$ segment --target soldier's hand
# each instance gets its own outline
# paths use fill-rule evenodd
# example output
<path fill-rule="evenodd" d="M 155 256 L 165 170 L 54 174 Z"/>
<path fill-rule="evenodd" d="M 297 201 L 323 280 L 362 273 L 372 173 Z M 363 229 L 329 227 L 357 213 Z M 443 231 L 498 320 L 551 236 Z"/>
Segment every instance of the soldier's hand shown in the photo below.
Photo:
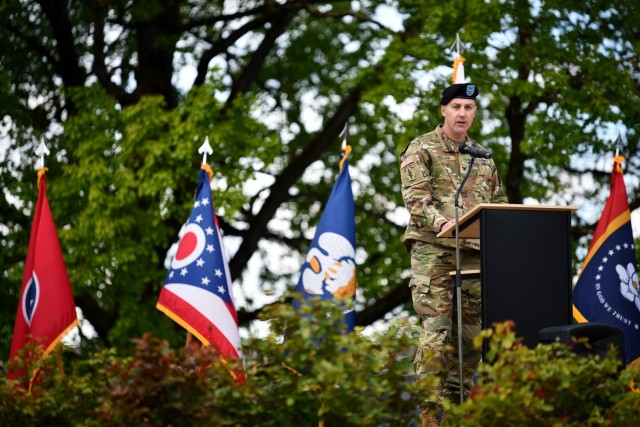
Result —
<path fill-rule="evenodd" d="M 455 223 L 455 219 L 452 219 L 448 221 L 441 226 L 439 231 L 441 231 L 445 229 L 454 225 Z"/>

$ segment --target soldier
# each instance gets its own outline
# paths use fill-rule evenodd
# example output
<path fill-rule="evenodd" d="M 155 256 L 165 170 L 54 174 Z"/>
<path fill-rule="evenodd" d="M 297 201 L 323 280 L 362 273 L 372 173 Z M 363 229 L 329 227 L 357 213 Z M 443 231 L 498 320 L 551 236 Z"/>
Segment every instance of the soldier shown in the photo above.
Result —
<path fill-rule="evenodd" d="M 469 163 L 469 155 L 459 153 L 458 148 L 464 143 L 475 148 L 483 149 L 467 135 L 477 110 L 475 99 L 479 91 L 473 83 L 453 84 L 442 92 L 441 107 L 444 124 L 438 125 L 435 130 L 412 140 L 400 155 L 403 200 L 411 216 L 404 237 L 404 243 L 410 254 L 413 275 L 410 284 L 414 309 L 420 318 L 422 329 L 414 364 L 418 380 L 427 375 L 438 375 L 440 379 L 436 393 L 439 401 L 425 401 L 420 415 L 423 426 L 438 425 L 444 416 L 440 411 L 441 399 L 459 399 L 459 368 L 457 350 L 457 314 L 454 299 L 455 282 L 449 272 L 456 270 L 455 238 L 438 238 L 437 233 L 455 222 L 455 193 L 466 173 Z M 472 339 L 481 329 L 481 296 L 479 279 L 463 280 L 461 288 L 465 396 L 469 394 L 472 377 L 482 353 L 473 349 Z M 508 203 L 494 162 L 490 159 L 479 158 L 474 161 L 471 173 L 459 195 L 460 217 L 479 203 Z M 475 241 L 460 239 L 461 269 L 480 269 L 479 243 Z"/>

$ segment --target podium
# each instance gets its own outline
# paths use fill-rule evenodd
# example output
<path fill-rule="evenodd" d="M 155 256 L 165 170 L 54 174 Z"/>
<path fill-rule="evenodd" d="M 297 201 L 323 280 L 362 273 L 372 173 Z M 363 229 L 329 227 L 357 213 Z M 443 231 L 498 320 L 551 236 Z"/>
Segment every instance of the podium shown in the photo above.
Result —
<path fill-rule="evenodd" d="M 461 238 L 480 238 L 481 263 L 480 274 L 482 286 L 482 329 L 491 327 L 495 322 L 514 321 L 516 335 L 523 339 L 524 344 L 531 348 L 538 344 L 540 330 L 550 327 L 570 324 L 572 318 L 571 223 L 571 213 L 578 209 L 573 207 L 509 204 L 480 204 L 459 218 L 459 234 Z M 440 232 L 437 237 L 455 237 L 455 225 Z"/>

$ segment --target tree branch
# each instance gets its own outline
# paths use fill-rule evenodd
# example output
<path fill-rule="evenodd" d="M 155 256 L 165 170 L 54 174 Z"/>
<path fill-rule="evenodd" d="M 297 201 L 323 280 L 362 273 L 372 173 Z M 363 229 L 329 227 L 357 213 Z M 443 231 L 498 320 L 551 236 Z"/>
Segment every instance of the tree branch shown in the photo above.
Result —
<path fill-rule="evenodd" d="M 385 314 L 390 312 L 395 308 L 411 300 L 411 294 L 409 286 L 409 279 L 395 284 L 385 295 L 377 299 L 372 305 L 368 306 L 363 310 L 356 313 L 356 324 L 360 326 L 367 326 L 384 317 Z"/>
<path fill-rule="evenodd" d="M 119 86 L 111 81 L 110 73 L 107 71 L 105 51 L 106 47 L 104 42 L 105 38 L 104 29 L 106 17 L 105 10 L 97 0 L 92 0 L 91 4 L 92 18 L 94 31 L 93 38 L 93 44 L 92 48 L 93 58 L 92 71 L 96 76 L 100 84 L 124 106 L 132 102 L 131 95 Z"/>
<path fill-rule="evenodd" d="M 357 20 L 363 22 L 373 23 L 381 29 L 390 30 L 387 26 L 384 25 L 380 22 L 365 15 L 361 13 L 355 12 L 321 12 L 316 8 L 312 5 L 308 4 L 305 8 L 309 13 L 312 16 L 320 18 L 326 18 L 341 19 L 345 17 L 352 17 Z"/>
<path fill-rule="evenodd" d="M 383 296 L 375 301 L 375 303 L 356 313 L 356 325 L 361 326 L 367 326 L 372 324 L 376 321 L 382 319 L 386 313 L 388 313 L 397 307 L 405 303 L 411 299 L 411 294 L 409 289 L 408 280 L 398 283 Z M 250 311 L 242 310 L 238 310 L 238 320 L 240 324 L 246 324 L 257 319 L 260 314 L 267 308 L 275 304 L 291 304 L 292 298 L 286 298 L 266 305 L 258 309 Z"/>
<path fill-rule="evenodd" d="M 271 21 L 272 24 L 266 33 L 260 45 L 251 57 L 250 61 L 244 68 L 242 73 L 232 86 L 231 91 L 223 109 L 222 114 L 224 116 L 226 111 L 230 108 L 234 100 L 241 94 L 248 90 L 252 82 L 254 82 L 268 55 L 274 48 L 277 38 L 281 36 L 285 31 L 288 25 L 294 17 L 294 13 L 288 13 L 282 15 Z"/>
<path fill-rule="evenodd" d="M 57 70 L 60 75 L 65 87 L 83 86 L 86 78 L 86 72 L 80 67 L 79 58 L 76 50 L 71 23 L 69 19 L 68 2 L 64 0 L 40 0 L 39 3 L 49 22 L 56 41 L 56 51 L 59 56 L 59 60 L 55 63 Z"/>
<path fill-rule="evenodd" d="M 104 310 L 91 296 L 84 294 L 86 295 L 74 296 L 74 300 L 77 306 L 80 307 L 86 320 L 93 326 L 99 338 L 103 340 L 107 341 L 108 334 L 112 327 L 117 317 L 116 312 Z"/>
<path fill-rule="evenodd" d="M 207 49 L 202 55 L 197 66 L 197 74 L 193 84 L 195 86 L 201 86 L 205 82 L 209 64 L 212 59 L 223 53 L 239 39 L 251 31 L 255 30 L 264 26 L 267 21 L 263 16 L 262 18 L 253 20 L 244 25 L 229 36 L 220 40 L 216 43 L 213 43 L 211 48 Z"/>
<path fill-rule="evenodd" d="M 348 118 L 355 113 L 362 94 L 362 87 L 356 86 L 343 101 L 334 114 L 326 123 L 324 129 L 318 133 L 298 156 L 294 158 L 276 179 L 270 188 L 270 194 L 265 200 L 260 210 L 252 219 L 250 228 L 244 233 L 243 240 L 238 250 L 229 264 L 232 280 L 238 277 L 247 264 L 251 256 L 256 249 L 259 241 L 266 231 L 268 223 L 282 203 L 289 198 L 289 190 L 300 178 L 308 166 L 320 157 L 330 144 L 339 134 Z"/>

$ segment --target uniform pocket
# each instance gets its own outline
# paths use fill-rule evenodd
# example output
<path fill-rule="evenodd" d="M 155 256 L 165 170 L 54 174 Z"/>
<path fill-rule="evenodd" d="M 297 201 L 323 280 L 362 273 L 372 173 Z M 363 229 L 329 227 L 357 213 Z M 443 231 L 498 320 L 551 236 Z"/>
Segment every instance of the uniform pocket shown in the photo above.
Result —
<path fill-rule="evenodd" d="M 411 289 L 413 305 L 416 313 L 421 316 L 430 311 L 429 297 L 431 278 L 428 276 L 418 276 L 414 275 L 411 279 L 409 285 Z"/>

